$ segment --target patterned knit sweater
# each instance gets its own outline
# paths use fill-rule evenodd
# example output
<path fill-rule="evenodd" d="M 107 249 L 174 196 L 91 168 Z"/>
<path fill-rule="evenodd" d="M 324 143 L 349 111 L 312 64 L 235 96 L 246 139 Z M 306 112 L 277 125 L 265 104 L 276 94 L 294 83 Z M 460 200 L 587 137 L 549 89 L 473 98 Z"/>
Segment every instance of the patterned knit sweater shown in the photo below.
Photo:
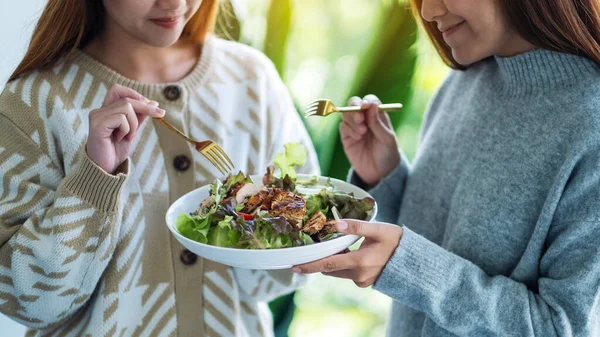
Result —
<path fill-rule="evenodd" d="M 207 160 L 171 131 L 151 119 L 141 126 L 132 154 L 118 175 L 109 175 L 93 163 L 85 153 L 89 113 L 100 106 L 109 88 L 115 83 L 133 88 L 149 99 L 156 100 L 167 112 L 165 119 L 197 139 L 210 139 L 221 144 L 239 169 L 250 174 L 261 174 L 287 141 L 301 141 L 309 150 L 309 160 L 303 172 L 318 173 L 316 157 L 308 135 L 295 111 L 290 97 L 272 64 L 265 56 L 248 47 L 211 36 L 206 40 L 200 60 L 190 74 L 177 83 L 148 85 L 127 79 L 80 51 L 60 61 L 50 69 L 35 72 L 9 83 L 0 97 L 0 171 L 2 182 L 0 189 L 0 312 L 29 327 L 29 336 L 272 336 L 272 320 L 266 302 L 293 289 L 306 280 L 287 271 L 270 272 L 233 269 L 189 254 L 170 234 L 164 222 L 164 214 L 172 201 L 193 189 L 211 182 L 220 175 Z"/>

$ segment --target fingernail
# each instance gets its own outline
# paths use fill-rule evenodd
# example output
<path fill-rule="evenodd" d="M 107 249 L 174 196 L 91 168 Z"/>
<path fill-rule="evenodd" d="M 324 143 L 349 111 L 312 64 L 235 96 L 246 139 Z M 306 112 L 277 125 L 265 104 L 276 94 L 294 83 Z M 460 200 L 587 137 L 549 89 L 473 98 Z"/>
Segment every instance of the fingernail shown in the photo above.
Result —
<path fill-rule="evenodd" d="M 344 221 L 340 220 L 341 221 L 337 221 L 336 224 L 338 230 L 343 231 L 347 229 L 348 227 L 348 223 Z"/>
<path fill-rule="evenodd" d="M 300 273 L 301 271 L 301 269 L 297 267 L 294 267 L 290 270 L 294 273 Z"/>
<path fill-rule="evenodd" d="M 166 112 L 165 110 L 160 108 L 156 108 L 156 111 L 160 113 L 160 114 L 164 116 Z"/>
<path fill-rule="evenodd" d="M 148 104 L 152 106 L 158 107 L 159 105 L 160 104 L 156 101 L 149 101 Z"/>

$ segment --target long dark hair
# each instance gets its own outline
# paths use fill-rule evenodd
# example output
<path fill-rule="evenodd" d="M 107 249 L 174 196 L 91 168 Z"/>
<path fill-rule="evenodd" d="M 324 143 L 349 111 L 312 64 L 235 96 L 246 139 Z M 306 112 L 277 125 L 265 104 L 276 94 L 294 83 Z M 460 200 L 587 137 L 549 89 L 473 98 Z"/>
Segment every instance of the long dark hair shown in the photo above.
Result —
<path fill-rule="evenodd" d="M 104 20 L 104 9 L 101 0 L 49 0 L 36 26 L 27 51 L 23 59 L 10 77 L 9 81 L 14 80 L 25 73 L 51 65 L 60 58 L 76 49 L 86 45 L 102 31 Z M 213 28 L 218 8 L 218 0 L 203 0 L 198 10 L 188 22 L 184 28 L 182 38 L 188 39 L 193 43 L 202 43 L 207 33 Z"/>
<path fill-rule="evenodd" d="M 561 52 L 584 56 L 600 65 L 600 0 L 497 0 L 512 26 L 523 38 L 536 47 Z M 423 20 L 420 14 L 423 0 L 412 0 L 415 16 L 420 20 L 437 50 L 446 64 L 456 69 L 466 69 L 453 59 L 450 47 L 445 43 L 441 34 L 434 23 Z"/>

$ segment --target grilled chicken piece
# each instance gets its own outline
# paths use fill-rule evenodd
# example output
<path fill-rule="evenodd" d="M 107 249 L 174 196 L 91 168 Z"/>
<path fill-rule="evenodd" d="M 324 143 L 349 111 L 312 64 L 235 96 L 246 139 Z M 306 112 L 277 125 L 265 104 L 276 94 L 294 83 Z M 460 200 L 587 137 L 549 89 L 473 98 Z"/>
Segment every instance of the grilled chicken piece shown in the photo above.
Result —
<path fill-rule="evenodd" d="M 251 183 L 247 183 L 240 188 L 239 189 L 235 194 L 235 197 L 238 204 L 242 203 L 248 198 L 255 195 L 263 189 L 263 187 Z"/>
<path fill-rule="evenodd" d="M 227 199 L 231 197 L 236 195 L 240 188 L 241 188 L 245 185 L 243 184 L 238 182 L 238 183 L 233 184 L 227 192 L 224 199 Z"/>
<path fill-rule="evenodd" d="M 320 235 L 321 233 L 328 234 L 337 233 L 338 231 L 336 227 L 335 222 L 337 220 L 331 220 L 327 222 L 326 222 L 320 231 Z"/>
<path fill-rule="evenodd" d="M 269 193 L 263 202 L 260 208 L 262 210 L 269 211 L 271 208 L 272 201 L 273 197 L 279 192 L 275 191 L 278 189 L 271 189 Z"/>
<path fill-rule="evenodd" d="M 322 229 L 326 222 L 327 222 L 326 217 L 321 211 L 317 211 L 307 222 L 304 226 L 302 230 L 303 231 L 310 235 L 313 235 L 317 233 Z"/>
<path fill-rule="evenodd" d="M 243 213 L 251 214 L 253 212 L 259 207 L 261 207 L 269 195 L 270 194 L 268 190 L 266 189 L 262 189 L 256 194 L 250 197 L 245 206 L 242 210 Z"/>
<path fill-rule="evenodd" d="M 306 202 L 302 197 L 281 189 L 273 189 L 274 193 L 271 203 L 271 207 L 269 213 L 275 216 L 283 216 L 294 226 L 298 229 L 302 229 L 302 221 L 306 211 Z"/>

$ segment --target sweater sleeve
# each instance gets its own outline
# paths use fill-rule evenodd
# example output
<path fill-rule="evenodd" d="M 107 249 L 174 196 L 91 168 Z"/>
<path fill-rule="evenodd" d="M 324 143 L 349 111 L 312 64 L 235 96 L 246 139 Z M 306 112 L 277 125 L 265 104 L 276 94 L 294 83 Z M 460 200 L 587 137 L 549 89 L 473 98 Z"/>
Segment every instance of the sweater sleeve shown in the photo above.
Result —
<path fill-rule="evenodd" d="M 547 234 L 539 260 L 539 275 L 537 284 L 529 286 L 515 279 L 500 275 L 488 275 L 475 264 L 442 248 L 405 227 L 403 236 L 398 247 L 375 284 L 375 288 L 396 300 L 424 313 L 438 325 L 458 336 L 600 336 L 600 204 L 600 156 L 596 150 L 594 155 L 581 161 L 571 174 L 562 193 L 552 220 L 546 227 Z"/>
<path fill-rule="evenodd" d="M 315 150 L 309 135 L 300 118 L 294 106 L 291 95 L 278 75 L 273 65 L 269 63 L 267 71 L 269 87 L 268 94 L 268 102 L 269 117 L 275 121 L 273 129 L 268 131 L 273 133 L 272 142 L 269 147 L 268 162 L 272 163 L 276 153 L 284 151 L 284 144 L 290 142 L 301 142 L 308 151 L 307 163 L 296 171 L 300 173 L 319 175 L 320 171 Z M 234 272 L 239 286 L 248 295 L 256 301 L 269 301 L 286 294 L 307 283 L 309 278 L 308 276 L 293 273 L 289 270 L 264 271 L 241 269 L 235 268 Z"/>
<path fill-rule="evenodd" d="M 20 323 L 34 329 L 47 329 L 58 325 L 69 318 L 86 303 L 94 291 L 100 278 L 114 251 L 119 224 L 119 196 L 127 174 L 128 162 L 124 163 L 120 173 L 115 176 L 109 175 L 91 161 L 84 152 L 80 155 L 80 164 L 65 176 L 48 155 L 42 152 L 36 143 L 7 118 L 0 117 L 0 173 L 2 182 L 0 200 L 0 312 Z"/>

